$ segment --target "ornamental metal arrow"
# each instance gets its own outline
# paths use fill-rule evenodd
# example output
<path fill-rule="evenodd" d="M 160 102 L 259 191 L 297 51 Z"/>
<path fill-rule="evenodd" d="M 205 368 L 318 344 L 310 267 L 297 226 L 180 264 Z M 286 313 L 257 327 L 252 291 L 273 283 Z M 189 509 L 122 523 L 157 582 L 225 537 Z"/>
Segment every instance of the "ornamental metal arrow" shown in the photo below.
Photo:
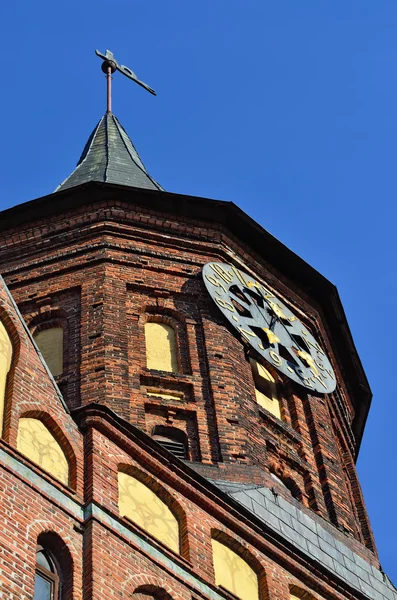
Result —
<path fill-rule="evenodd" d="M 104 60 L 102 67 L 103 72 L 107 74 L 107 112 L 111 113 L 111 75 L 117 70 L 155 96 L 156 92 L 149 86 L 138 78 L 133 71 L 124 65 L 119 65 L 113 54 L 110 50 L 106 50 L 106 54 L 102 54 L 99 50 L 95 50 L 96 55 Z"/>

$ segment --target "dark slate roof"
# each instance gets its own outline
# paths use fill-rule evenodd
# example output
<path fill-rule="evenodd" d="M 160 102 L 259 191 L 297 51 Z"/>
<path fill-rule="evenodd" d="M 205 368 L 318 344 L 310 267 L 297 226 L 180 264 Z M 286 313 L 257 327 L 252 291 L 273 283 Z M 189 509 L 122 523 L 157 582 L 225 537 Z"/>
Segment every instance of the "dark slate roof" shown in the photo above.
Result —
<path fill-rule="evenodd" d="M 325 529 L 322 525 L 300 509 L 266 487 L 258 485 L 215 480 L 209 480 L 224 493 L 241 504 L 253 515 L 278 534 L 286 539 L 310 558 L 316 560 L 335 575 L 341 578 L 348 584 L 372 600 L 397 600 L 397 590 L 387 575 L 381 570 L 371 565 L 331 533 L 332 528 Z"/>
<path fill-rule="evenodd" d="M 137 188 L 160 190 L 164 190 L 148 173 L 128 135 L 115 116 L 111 113 L 107 113 L 101 119 L 93 131 L 87 143 L 75 169 L 71 174 L 55 191 L 59 191 L 93 181 L 103 183 L 117 184 Z"/>

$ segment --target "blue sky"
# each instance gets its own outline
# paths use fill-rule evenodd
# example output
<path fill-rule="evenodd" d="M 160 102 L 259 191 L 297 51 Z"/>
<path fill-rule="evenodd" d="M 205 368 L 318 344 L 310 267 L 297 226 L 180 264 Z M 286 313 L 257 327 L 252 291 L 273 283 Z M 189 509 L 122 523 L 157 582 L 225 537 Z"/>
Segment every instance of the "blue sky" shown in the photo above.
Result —
<path fill-rule="evenodd" d="M 40 1 L 4 3 L 0 25 L 3 57 L 1 107 L 2 121 L 0 209 L 49 193 L 72 171 L 90 132 L 105 110 L 105 82 L 93 50 L 110 48 L 120 62 L 127 65 L 159 92 L 155 99 L 119 74 L 114 79 L 114 112 L 133 139 L 151 175 L 170 191 L 231 200 L 338 286 L 355 341 L 375 396 L 357 465 L 384 569 L 397 584 L 396 548 L 397 520 L 394 515 L 397 482 L 395 425 L 397 418 L 394 387 L 396 319 L 395 232 L 397 93 L 397 3 L 393 0 L 170 0 L 54 2 Z"/>

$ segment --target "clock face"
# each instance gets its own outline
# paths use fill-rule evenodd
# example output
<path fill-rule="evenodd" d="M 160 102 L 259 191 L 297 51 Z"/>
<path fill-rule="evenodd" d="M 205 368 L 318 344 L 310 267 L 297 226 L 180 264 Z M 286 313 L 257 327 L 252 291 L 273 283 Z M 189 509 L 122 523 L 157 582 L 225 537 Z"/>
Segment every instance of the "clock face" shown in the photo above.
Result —
<path fill-rule="evenodd" d="M 223 314 L 244 340 L 272 365 L 291 379 L 310 390 L 323 393 L 332 392 L 336 386 L 336 378 L 331 365 L 324 351 L 312 335 L 287 306 L 268 289 L 251 276 L 228 264 L 209 262 L 203 268 L 203 280 L 210 295 Z"/>

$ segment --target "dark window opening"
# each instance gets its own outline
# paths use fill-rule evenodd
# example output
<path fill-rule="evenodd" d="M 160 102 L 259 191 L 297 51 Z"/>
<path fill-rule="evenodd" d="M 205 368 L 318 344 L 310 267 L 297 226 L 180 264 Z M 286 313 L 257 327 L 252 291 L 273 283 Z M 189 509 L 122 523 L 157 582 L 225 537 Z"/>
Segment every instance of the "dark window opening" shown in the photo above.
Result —
<path fill-rule="evenodd" d="M 59 575 L 54 561 L 48 552 L 46 552 L 43 548 L 39 547 L 36 556 L 36 569 L 34 593 L 33 600 L 59 600 Z"/>

